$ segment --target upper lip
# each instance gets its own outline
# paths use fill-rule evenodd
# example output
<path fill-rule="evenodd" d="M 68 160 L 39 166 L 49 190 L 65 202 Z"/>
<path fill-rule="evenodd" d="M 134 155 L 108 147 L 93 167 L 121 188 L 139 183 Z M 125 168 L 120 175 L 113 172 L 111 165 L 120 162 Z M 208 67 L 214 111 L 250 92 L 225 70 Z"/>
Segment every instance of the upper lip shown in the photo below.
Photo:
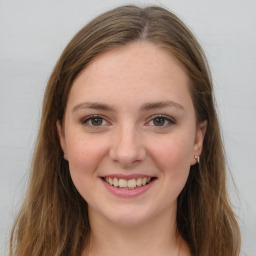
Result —
<path fill-rule="evenodd" d="M 110 178 L 126 179 L 126 180 L 133 179 L 144 178 L 144 177 L 148 178 L 146 177 L 152 178 L 156 176 L 154 176 L 143 174 L 128 174 L 130 175 L 122 174 L 107 174 L 109 175 L 100 176 L 103 178 L 112 177 Z"/>

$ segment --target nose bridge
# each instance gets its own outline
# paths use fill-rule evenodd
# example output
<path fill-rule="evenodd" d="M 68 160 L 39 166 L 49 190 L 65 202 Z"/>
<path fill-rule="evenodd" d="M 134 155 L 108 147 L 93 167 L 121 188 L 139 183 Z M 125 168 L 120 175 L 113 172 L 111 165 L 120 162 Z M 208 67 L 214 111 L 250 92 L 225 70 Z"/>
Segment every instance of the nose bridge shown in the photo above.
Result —
<path fill-rule="evenodd" d="M 114 137 L 112 140 L 112 145 L 110 151 L 110 156 L 114 161 L 119 163 L 121 166 L 125 167 L 133 165 L 136 162 L 142 161 L 144 159 L 146 152 L 143 144 L 138 130 L 135 124 L 131 124 L 133 123 L 127 121 L 118 127 L 113 135 Z"/>

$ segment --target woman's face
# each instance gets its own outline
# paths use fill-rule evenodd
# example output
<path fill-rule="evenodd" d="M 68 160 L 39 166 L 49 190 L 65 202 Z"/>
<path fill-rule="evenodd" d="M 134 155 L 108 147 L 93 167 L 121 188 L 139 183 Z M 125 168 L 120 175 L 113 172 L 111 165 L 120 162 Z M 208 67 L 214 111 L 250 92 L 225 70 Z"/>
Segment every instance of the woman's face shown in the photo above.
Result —
<path fill-rule="evenodd" d="M 108 51 L 95 58 L 79 75 L 74 82 L 69 96 L 62 128 L 58 123 L 58 130 L 62 148 L 66 155 L 72 179 L 77 189 L 88 204 L 90 216 L 121 225 L 134 225 L 158 218 L 167 213 L 176 216 L 176 208 L 177 198 L 184 186 L 188 177 L 190 166 L 196 163 L 194 156 L 201 153 L 203 138 L 206 127 L 204 123 L 196 125 L 195 113 L 189 90 L 190 82 L 182 66 L 177 59 L 163 50 L 149 43 L 139 42 Z"/>

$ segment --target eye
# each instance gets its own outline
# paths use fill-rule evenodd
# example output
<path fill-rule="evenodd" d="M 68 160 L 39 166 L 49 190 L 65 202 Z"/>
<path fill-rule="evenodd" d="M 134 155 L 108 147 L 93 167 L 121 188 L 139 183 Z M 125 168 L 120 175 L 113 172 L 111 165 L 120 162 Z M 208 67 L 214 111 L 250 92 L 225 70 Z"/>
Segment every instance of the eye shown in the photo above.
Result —
<path fill-rule="evenodd" d="M 98 115 L 91 115 L 93 116 L 89 116 L 85 118 L 80 122 L 83 124 L 87 124 L 85 125 L 96 127 L 103 126 L 108 124 L 107 122 L 102 116 Z"/>
<path fill-rule="evenodd" d="M 157 126 L 163 126 L 165 124 L 166 120 L 167 119 L 160 117 L 156 117 L 158 118 L 155 118 L 152 120 L 154 125 Z"/>
<path fill-rule="evenodd" d="M 162 115 L 159 115 L 155 116 L 147 123 L 148 125 L 157 127 L 164 128 L 176 123 L 174 119 L 168 116 Z"/>

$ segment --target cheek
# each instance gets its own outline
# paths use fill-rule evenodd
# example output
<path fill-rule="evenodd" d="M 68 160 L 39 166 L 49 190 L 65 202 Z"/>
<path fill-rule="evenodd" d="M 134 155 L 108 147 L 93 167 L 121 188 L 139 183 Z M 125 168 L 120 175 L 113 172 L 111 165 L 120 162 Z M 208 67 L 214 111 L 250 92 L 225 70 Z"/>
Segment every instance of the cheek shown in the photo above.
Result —
<path fill-rule="evenodd" d="M 70 173 L 73 181 L 78 190 L 83 194 L 80 190 L 85 188 L 91 184 L 93 180 L 98 178 L 97 174 L 97 170 L 98 166 L 102 161 L 105 155 L 106 147 L 104 145 L 104 141 L 99 142 L 83 136 L 71 136 L 69 140 L 67 140 L 68 158 Z"/>
<path fill-rule="evenodd" d="M 190 148 L 190 144 L 189 140 L 183 140 L 175 137 L 168 140 L 162 141 L 162 143 L 159 143 L 159 147 L 155 151 L 155 161 L 164 178 L 163 182 L 162 187 L 166 189 L 163 190 L 164 195 L 162 200 L 167 205 L 176 201 L 178 197 L 185 185 L 187 181 L 189 175 L 190 169 L 191 155 L 192 145 Z"/>
<path fill-rule="evenodd" d="M 98 172 L 97 172 L 99 164 L 101 164 L 104 158 L 106 150 L 106 146 L 104 146 L 104 141 L 96 141 L 92 139 L 88 138 L 84 136 L 71 136 L 72 139 L 68 141 L 67 150 L 68 148 L 68 157 L 69 167 L 71 178 L 76 188 L 80 194 L 89 205 L 93 205 L 96 200 L 95 195 L 100 196 L 96 192 L 99 181 Z"/>
<path fill-rule="evenodd" d="M 180 170 L 187 169 L 190 165 L 191 158 L 193 146 L 192 139 L 191 141 L 190 136 L 180 136 L 176 135 L 178 136 L 172 136 L 164 138 L 162 138 L 154 143 L 155 147 L 151 147 L 151 154 L 154 155 L 154 159 L 166 170 L 166 169 L 170 169 L 174 171 L 176 170 Z"/>
<path fill-rule="evenodd" d="M 90 167 L 96 164 L 103 155 L 105 150 L 103 149 L 105 148 L 104 144 L 104 140 L 94 139 L 89 136 L 86 136 L 82 134 L 74 134 L 68 137 L 67 138 L 67 148 L 68 158 L 70 165 L 76 168 L 82 167 L 85 172 L 88 168 L 85 167 Z"/>
<path fill-rule="evenodd" d="M 189 174 L 190 168 L 191 156 L 193 145 L 191 138 L 191 136 L 180 136 L 171 136 L 155 143 L 156 147 L 151 148 L 151 155 L 154 156 L 154 160 L 159 169 L 164 177 L 164 183 L 163 187 L 165 187 L 166 200 L 175 200 L 178 196 L 185 185 Z"/>

